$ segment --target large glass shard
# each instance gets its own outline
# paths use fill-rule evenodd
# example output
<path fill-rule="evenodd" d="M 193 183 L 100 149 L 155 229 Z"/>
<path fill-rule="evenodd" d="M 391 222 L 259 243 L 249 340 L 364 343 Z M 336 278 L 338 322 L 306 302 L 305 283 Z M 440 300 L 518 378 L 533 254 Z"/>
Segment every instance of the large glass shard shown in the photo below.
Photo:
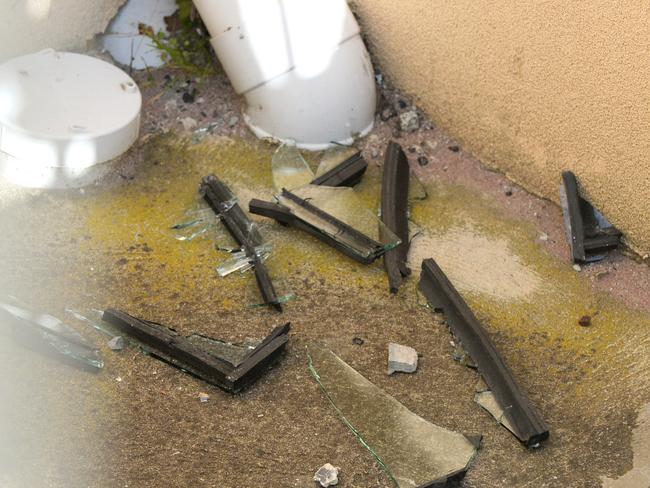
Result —
<path fill-rule="evenodd" d="M 376 252 L 377 244 L 385 250 L 392 249 L 400 243 L 400 239 L 382 223 L 378 216 L 373 214 L 360 200 L 352 188 L 344 187 L 328 187 L 312 185 L 307 185 L 293 191 L 292 194 L 343 223 L 368 238 L 365 242 L 348 233 L 344 232 L 337 224 L 307 209 L 283 193 L 277 196 L 279 203 L 290 209 L 290 211 L 300 219 L 328 234 L 360 255 L 366 257 Z"/>
<path fill-rule="evenodd" d="M 292 189 L 308 184 L 314 179 L 314 175 L 308 164 L 302 156 L 296 146 L 295 141 L 288 140 L 277 149 L 272 158 L 272 173 L 274 185 L 277 191 L 281 191 L 283 188 Z"/>
<path fill-rule="evenodd" d="M 104 363 L 96 348 L 88 344 L 80 334 L 57 318 L 48 314 L 31 311 L 19 306 L 0 302 L 0 317 L 8 319 L 17 334 L 22 336 L 26 333 L 34 335 L 42 340 L 60 354 L 91 367 L 99 369 L 103 368 Z"/>
<path fill-rule="evenodd" d="M 437 426 L 418 416 L 373 384 L 329 350 L 317 344 L 309 344 L 308 349 L 310 371 L 341 419 L 363 445 L 375 458 L 399 488 L 414 488 L 460 476 L 466 471 L 476 454 L 477 447 L 463 435 Z"/>

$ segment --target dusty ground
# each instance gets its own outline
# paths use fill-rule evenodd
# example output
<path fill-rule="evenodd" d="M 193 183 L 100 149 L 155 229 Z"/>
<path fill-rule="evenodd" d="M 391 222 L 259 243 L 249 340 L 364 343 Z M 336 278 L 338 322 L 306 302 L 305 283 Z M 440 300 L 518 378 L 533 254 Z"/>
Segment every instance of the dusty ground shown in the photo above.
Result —
<path fill-rule="evenodd" d="M 107 366 L 96 375 L 21 348 L 2 329 L 0 348 L 3 374 L 0 378 L 0 486 L 40 487 L 114 486 L 311 487 L 313 472 L 326 461 L 342 468 L 340 487 L 389 487 L 390 480 L 335 415 L 306 369 L 305 343 L 313 338 L 325 343 L 353 367 L 419 415 L 436 424 L 459 432 L 484 434 L 483 445 L 463 487 L 594 487 L 604 478 L 619 478 L 644 458 L 633 457 L 633 432 L 639 412 L 650 400 L 648 267 L 616 252 L 605 262 L 575 271 L 569 261 L 559 208 L 531 195 L 484 167 L 423 118 L 420 130 L 407 135 L 397 130 L 398 117 L 378 121 L 374 133 L 358 143 L 371 164 L 357 192 L 371 210 L 377 208 L 383 150 L 390 137 L 401 143 L 430 196 L 412 204 L 413 251 L 410 257 L 414 273 L 397 296 L 390 296 L 381 264 L 363 267 L 301 233 L 258 220 L 274 246 L 269 269 L 281 286 L 297 294 L 283 315 L 250 306 L 258 300 L 252 275 L 218 278 L 214 267 L 228 256 L 215 250 L 214 243 L 228 243 L 220 231 L 190 242 L 177 241 L 170 226 L 185 218 L 185 211 L 201 205 L 196 193 L 200 177 L 212 171 L 230 183 L 242 201 L 272 195 L 270 164 L 273 146 L 256 140 L 242 124 L 239 103 L 222 74 L 187 86 L 185 77 L 161 71 L 139 78 L 145 98 L 141 139 L 120 163 L 117 173 L 95 187 L 62 193 L 2 189 L 0 290 L 64 319 L 101 347 Z M 289 320 L 292 325 L 291 341 L 283 358 L 249 391 L 233 397 L 129 347 L 118 353 L 107 350 L 106 337 L 64 313 L 69 306 L 92 316 L 92 309 L 119 307 L 135 315 L 172 325 L 183 333 L 198 332 L 233 341 L 263 337 L 274 326 Z M 476 373 L 453 360 L 450 338 L 441 318 L 425 308 L 415 290 L 419 263 L 423 257 L 435 257 L 474 308 L 525 391 L 550 425 L 551 438 L 540 450 L 528 451 L 473 402 Z M 421 354 L 419 370 L 413 375 L 386 376 L 387 342 L 413 345 Z M 398 113 L 410 109 L 409 102 L 386 88 L 381 108 L 393 105 Z M 183 127 L 194 123 L 200 128 L 213 124 L 213 133 L 200 141 Z M 196 87 L 194 102 L 184 103 L 182 95 Z M 578 318 L 591 315 L 592 327 L 579 327 Z M 198 400 L 201 391 L 211 395 L 207 404 Z"/>

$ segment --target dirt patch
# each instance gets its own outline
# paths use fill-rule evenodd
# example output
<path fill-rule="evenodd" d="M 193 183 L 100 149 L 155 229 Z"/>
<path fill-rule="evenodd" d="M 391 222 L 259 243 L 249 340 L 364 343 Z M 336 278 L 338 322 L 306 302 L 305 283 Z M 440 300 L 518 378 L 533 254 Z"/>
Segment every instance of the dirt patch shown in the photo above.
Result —
<path fill-rule="evenodd" d="M 648 488 L 650 485 L 650 404 L 646 404 L 640 411 L 637 420 L 637 424 L 633 432 L 632 448 L 634 452 L 633 467 L 630 471 L 617 479 L 603 478 L 603 488 Z"/>
<path fill-rule="evenodd" d="M 521 300 L 533 294 L 541 288 L 542 280 L 533 269 L 525 265 L 511 249 L 508 240 L 483 235 L 476 229 L 469 226 L 453 228 L 440 235 L 424 233 L 417 236 L 412 241 L 409 256 L 409 266 L 415 270 L 420 270 L 422 260 L 430 257 L 434 258 L 451 280 L 459 289 L 469 293 L 484 294 L 496 299 L 507 300 Z"/>

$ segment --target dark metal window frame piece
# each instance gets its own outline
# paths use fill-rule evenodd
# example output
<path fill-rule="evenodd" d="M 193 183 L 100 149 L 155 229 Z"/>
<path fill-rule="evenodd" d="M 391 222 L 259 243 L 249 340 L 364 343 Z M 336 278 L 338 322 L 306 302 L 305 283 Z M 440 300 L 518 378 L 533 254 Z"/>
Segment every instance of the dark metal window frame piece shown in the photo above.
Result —
<path fill-rule="evenodd" d="M 571 250 L 573 262 L 591 262 L 600 260 L 604 257 L 602 253 L 619 245 L 622 233 L 614 227 L 601 227 L 596 217 L 596 210 L 589 202 L 580 196 L 576 177 L 571 171 L 563 171 L 562 176 L 564 193 L 561 197 L 567 235 Z"/>
<path fill-rule="evenodd" d="M 367 168 L 367 163 L 361 155 L 361 150 L 351 156 L 335 167 L 322 175 L 314 179 L 311 184 L 315 185 L 337 187 L 341 187 L 345 186 L 350 187 L 354 186 L 360 182 Z"/>
<path fill-rule="evenodd" d="M 289 323 L 276 328 L 236 366 L 227 361 L 206 352 L 172 330 L 160 324 L 137 318 L 119 310 L 107 309 L 104 313 L 102 319 L 143 345 L 148 352 L 165 361 L 227 391 L 234 393 L 239 392 L 259 377 L 266 367 L 284 348 L 288 341 Z"/>
<path fill-rule="evenodd" d="M 503 409 L 506 417 L 512 426 L 516 437 L 527 447 L 534 447 L 549 437 L 548 427 L 528 398 L 522 391 L 485 331 L 465 301 L 433 259 L 425 259 L 422 264 L 422 270 L 419 288 L 434 309 L 442 309 L 453 334 L 460 340 L 462 346 L 478 365 L 478 370 Z"/>
<path fill-rule="evenodd" d="M 322 231 L 313 225 L 303 220 L 291 212 L 289 208 L 278 203 L 261 201 L 257 199 L 252 199 L 249 204 L 249 211 L 254 214 L 272 218 L 284 225 L 288 225 L 306 232 L 351 258 L 363 264 L 370 264 L 387 251 L 381 244 L 303 199 L 283 188 L 282 196 L 296 203 L 305 210 L 335 226 L 339 231 L 339 235 L 344 233 L 364 245 L 374 249 L 372 253 L 366 257 L 360 255 L 352 249 L 338 241 L 335 237 Z"/>
<path fill-rule="evenodd" d="M 407 265 L 407 258 L 410 245 L 409 239 L 408 216 L 409 178 L 410 171 L 408 161 L 400 145 L 391 140 L 386 151 L 383 169 L 381 197 L 381 219 L 385 226 L 395 234 L 401 241 L 399 245 L 383 254 L 384 264 L 389 280 L 389 288 L 392 294 L 397 292 L 404 278 L 412 272 Z"/>
<path fill-rule="evenodd" d="M 212 209 L 216 213 L 237 242 L 243 249 L 252 262 L 257 284 L 265 303 L 282 313 L 283 307 L 278 297 L 266 267 L 256 252 L 256 248 L 264 244 L 263 238 L 236 200 L 234 195 L 227 185 L 220 180 L 214 175 L 208 175 L 202 179 L 200 191 Z"/>

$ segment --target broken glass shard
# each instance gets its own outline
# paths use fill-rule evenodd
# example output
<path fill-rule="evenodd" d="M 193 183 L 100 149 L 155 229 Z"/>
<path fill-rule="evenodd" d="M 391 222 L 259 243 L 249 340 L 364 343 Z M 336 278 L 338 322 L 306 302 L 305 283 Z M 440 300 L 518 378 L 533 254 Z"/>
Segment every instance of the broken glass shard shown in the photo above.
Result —
<path fill-rule="evenodd" d="M 66 308 L 65 311 L 78 320 L 82 321 L 88 324 L 95 329 L 104 334 L 111 337 L 114 337 L 114 334 L 96 321 L 91 319 L 85 315 L 84 315 L 78 311 L 68 308 Z M 101 320 L 101 313 L 97 319 Z"/>
<path fill-rule="evenodd" d="M 218 127 L 218 123 L 209 123 L 206 127 L 203 127 L 196 129 L 192 132 L 192 142 L 195 144 L 202 142 L 204 138 L 214 133 L 214 130 Z"/>
<path fill-rule="evenodd" d="M 219 276 L 224 277 L 236 271 L 244 272 L 254 268 L 254 258 L 248 255 L 247 252 L 242 250 L 242 251 L 231 252 L 231 257 L 219 265 L 217 269 Z M 255 253 L 262 262 L 266 261 L 271 251 L 271 246 L 267 244 L 255 248 Z"/>
<path fill-rule="evenodd" d="M 99 369 L 103 368 L 104 363 L 96 348 L 87 343 L 80 334 L 57 318 L 48 314 L 31 311 L 19 306 L 0 302 L 0 314 L 7 319 L 15 332 L 21 335 L 26 332 L 36 336 L 62 355 L 80 362 L 88 366 Z"/>
<path fill-rule="evenodd" d="M 202 235 L 215 228 L 216 223 L 213 212 L 210 208 L 195 208 L 185 211 L 181 220 L 171 226 L 172 230 L 176 231 L 174 236 L 177 240 L 184 241 L 190 241 Z"/>
<path fill-rule="evenodd" d="M 422 182 L 416 175 L 411 172 L 409 179 L 409 201 L 412 202 L 427 200 L 428 196 L 428 192 L 425 185 Z"/>
<path fill-rule="evenodd" d="M 332 148 L 325 151 L 322 157 L 316 172 L 316 177 L 319 177 L 336 167 L 346 160 L 359 152 L 357 148 L 351 146 L 337 145 Z"/>
<path fill-rule="evenodd" d="M 328 187 L 312 185 L 306 185 L 290 193 L 284 192 L 276 197 L 281 205 L 285 206 L 297 217 L 331 236 L 361 256 L 366 257 L 377 252 L 376 246 L 380 247 L 385 251 L 393 248 L 400 243 L 400 239 L 382 223 L 378 216 L 372 213 L 360 200 L 353 189 L 346 187 Z M 358 233 L 362 234 L 368 239 L 359 239 L 357 235 L 347 232 L 334 222 L 317 212 L 313 212 L 295 199 L 291 199 L 291 195 L 295 195 L 320 211 L 333 217 Z"/>
<path fill-rule="evenodd" d="M 187 341 L 200 349 L 213 356 L 226 360 L 235 367 L 239 366 L 243 361 L 255 348 L 261 341 L 254 341 L 250 339 L 241 344 L 235 344 L 215 339 L 199 334 L 188 335 Z"/>
<path fill-rule="evenodd" d="M 502 425 L 507 429 L 514 434 L 515 432 L 511 424 L 506 417 L 504 411 L 498 402 L 494 394 L 489 390 L 476 392 L 474 401 L 489 413 Z"/>
<path fill-rule="evenodd" d="M 291 189 L 299 187 L 308 184 L 314 179 L 314 175 L 308 164 L 302 156 L 296 146 L 295 141 L 288 140 L 277 149 L 272 158 L 272 173 L 274 185 L 277 191 L 281 191 L 282 188 Z"/>
<path fill-rule="evenodd" d="M 395 399 L 373 384 L 329 350 L 317 344 L 310 344 L 308 348 L 309 370 L 345 425 L 349 428 L 364 448 L 370 451 L 398 488 L 414 488 L 435 483 L 443 483 L 450 478 L 462 477 L 476 455 L 477 447 L 463 435 L 432 424 L 409 410 Z"/>

